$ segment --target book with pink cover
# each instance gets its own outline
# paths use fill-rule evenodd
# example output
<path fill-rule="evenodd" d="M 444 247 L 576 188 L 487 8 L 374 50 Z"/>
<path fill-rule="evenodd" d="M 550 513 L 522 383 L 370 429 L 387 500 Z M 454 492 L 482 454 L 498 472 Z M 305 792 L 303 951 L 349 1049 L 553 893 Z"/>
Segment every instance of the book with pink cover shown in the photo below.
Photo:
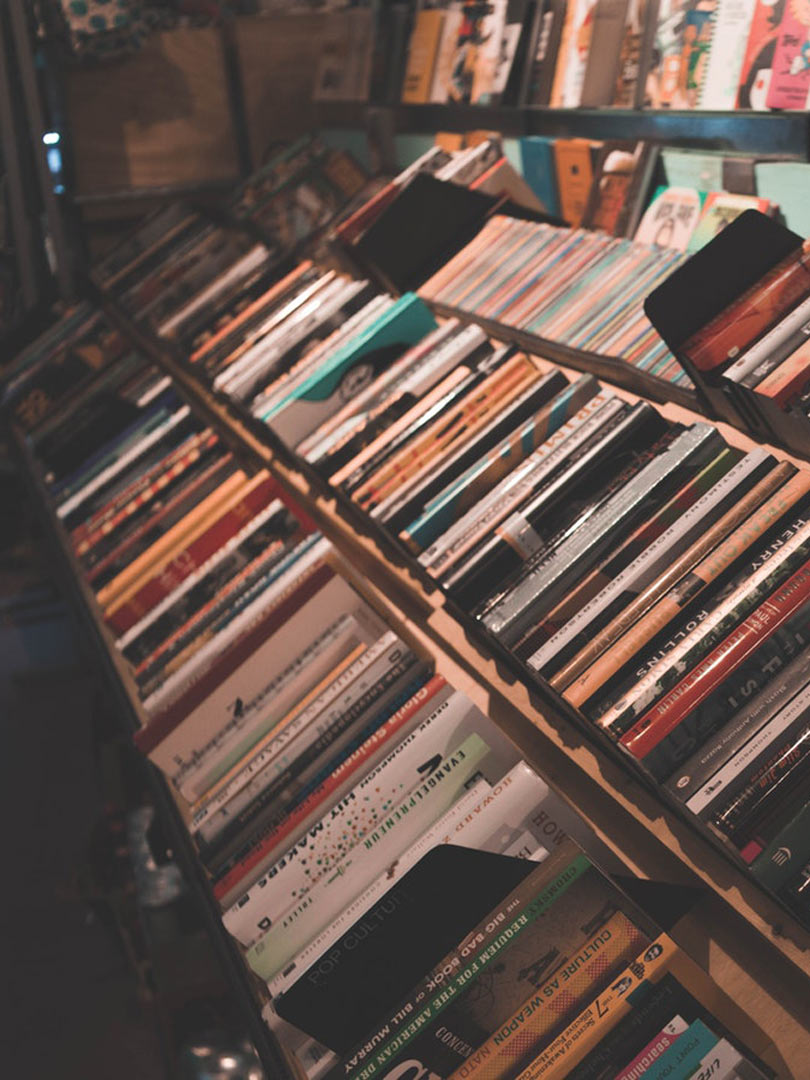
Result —
<path fill-rule="evenodd" d="M 768 108 L 789 109 L 805 109 L 810 89 L 810 2 L 806 0 L 787 0 L 777 36 L 771 77 L 766 100 Z"/>

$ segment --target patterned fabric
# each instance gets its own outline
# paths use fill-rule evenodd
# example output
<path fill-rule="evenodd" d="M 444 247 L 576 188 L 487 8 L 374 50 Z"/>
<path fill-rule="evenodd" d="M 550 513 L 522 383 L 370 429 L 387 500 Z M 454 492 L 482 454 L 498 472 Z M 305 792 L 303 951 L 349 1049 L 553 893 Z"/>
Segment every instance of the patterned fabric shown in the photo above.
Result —
<path fill-rule="evenodd" d="M 245 9 L 244 0 L 233 0 L 229 3 L 216 0 L 160 0 L 150 3 L 139 0 L 53 0 L 65 30 L 71 52 L 78 58 L 110 59 L 136 51 L 151 32 L 158 29 L 168 29 L 176 25 L 179 18 L 192 19 L 195 25 L 220 21 L 224 17 Z"/>
<path fill-rule="evenodd" d="M 58 0 L 63 22 L 66 26 L 69 45 L 74 54 L 81 57 L 111 58 L 136 51 L 151 31 L 167 24 L 167 12 L 143 6 L 136 0 Z"/>

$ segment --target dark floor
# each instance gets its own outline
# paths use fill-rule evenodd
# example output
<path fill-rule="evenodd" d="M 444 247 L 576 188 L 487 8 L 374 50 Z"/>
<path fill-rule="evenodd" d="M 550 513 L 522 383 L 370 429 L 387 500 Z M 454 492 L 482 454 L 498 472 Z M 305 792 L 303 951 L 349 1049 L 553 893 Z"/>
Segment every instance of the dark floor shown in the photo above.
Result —
<path fill-rule="evenodd" d="M 23 559 L 10 571 L 6 562 L 0 577 L 0 717 L 2 721 L 2 847 L 5 870 L 2 928 L 3 1016 L 1 1077 L 58 1078 L 85 1080 L 163 1080 L 166 1075 L 161 1045 L 150 1006 L 139 999 L 138 981 L 113 925 L 106 925 L 84 898 L 91 838 L 105 817 L 92 740 L 93 675 L 76 649 L 76 632 L 57 600 L 31 601 L 30 587 L 39 569 Z"/>

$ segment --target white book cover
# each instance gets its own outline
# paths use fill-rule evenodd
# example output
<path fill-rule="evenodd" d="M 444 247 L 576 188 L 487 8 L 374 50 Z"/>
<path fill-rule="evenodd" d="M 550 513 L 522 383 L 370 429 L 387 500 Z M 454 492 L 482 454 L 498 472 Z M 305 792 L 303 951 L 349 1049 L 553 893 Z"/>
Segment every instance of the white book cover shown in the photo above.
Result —
<path fill-rule="evenodd" d="M 246 955 L 249 965 L 259 977 L 269 981 L 277 974 L 326 927 L 431 825 L 460 798 L 487 752 L 487 746 L 478 735 L 472 734 L 454 750 L 430 776 L 384 817 L 356 848 L 313 887 L 300 902 L 293 907 L 250 947 Z"/>
<path fill-rule="evenodd" d="M 373 748 L 367 755 L 361 747 L 304 802 L 303 810 L 309 805 L 309 812 L 302 816 L 295 811 L 296 825 L 284 833 L 276 845 L 269 845 L 259 859 L 250 859 L 238 881 L 221 899 L 223 909 L 234 915 L 241 905 L 247 904 L 252 885 L 257 884 L 259 896 L 271 879 L 269 870 L 287 854 L 293 859 L 299 854 L 298 843 L 304 839 L 303 851 L 334 813 L 342 813 L 345 806 L 361 807 L 377 798 L 375 777 L 384 775 L 378 772 L 381 766 L 408 752 L 413 753 L 412 776 L 406 768 L 398 781 L 400 794 L 407 793 L 430 769 L 420 750 L 414 753 L 414 740 L 423 727 L 428 731 L 444 708 L 449 697 L 455 693 L 442 677 L 434 675 L 367 741 Z M 252 943 L 255 935 L 248 922 L 246 931 Z M 356 764 L 356 756 L 362 753 L 362 763 Z M 252 901 L 262 903 L 254 894 Z M 391 731 L 392 722 L 397 730 Z"/>
<path fill-rule="evenodd" d="M 415 865 L 429 850 L 443 843 L 542 861 L 565 836 L 562 832 L 559 840 L 537 838 L 545 830 L 543 807 L 550 793 L 547 784 L 524 762 L 520 762 L 473 806 L 468 806 L 465 812 L 443 816 L 400 856 L 352 903 L 279 974 L 267 984 L 274 999 L 284 992 L 359 920 L 390 889 L 393 883 Z"/>
<path fill-rule="evenodd" d="M 338 864 L 356 844 L 363 840 L 386 812 L 412 790 L 471 734 L 482 733 L 490 752 L 479 762 L 478 771 L 493 784 L 517 761 L 517 751 L 465 695 L 448 687 L 421 724 L 405 738 L 305 835 L 278 858 L 223 916 L 226 928 L 246 946 L 271 925 L 266 906 L 277 893 L 297 898 L 300 889 L 311 887 L 320 876 L 321 861 L 326 871 Z"/>
<path fill-rule="evenodd" d="M 452 3 L 446 8 L 434 68 L 433 77 L 429 99 L 431 103 L 444 104 L 448 102 L 450 92 L 449 88 L 453 66 L 456 60 L 456 48 L 458 35 L 463 19 L 463 15 L 460 3 Z"/>
<path fill-rule="evenodd" d="M 701 81 L 697 107 L 704 110 L 733 111 L 736 104 L 743 61 L 756 0 L 719 0 L 714 15 L 708 63 Z"/>
<path fill-rule="evenodd" d="M 198 747 L 192 762 L 177 766 L 173 781 L 181 792 L 198 792 L 203 795 L 253 748 L 259 740 L 275 728 L 316 685 L 358 646 L 364 643 L 360 624 L 350 616 L 341 615 L 322 629 L 277 672 L 257 686 L 252 694 L 243 694 L 234 686 L 226 722 L 209 740 Z"/>
<path fill-rule="evenodd" d="M 564 60 L 565 64 L 564 73 L 560 89 L 560 108 L 575 108 L 580 107 L 589 53 L 592 46 L 591 29 L 596 0 L 570 0 L 575 5 L 571 20 L 571 32 L 568 41 L 568 52 Z"/>
<path fill-rule="evenodd" d="M 260 622 L 266 613 L 287 592 L 313 567 L 325 560 L 332 550 L 331 544 L 326 539 L 320 539 L 314 544 L 308 545 L 301 555 L 245 608 L 231 622 L 214 640 L 209 641 L 174 672 L 152 693 L 143 702 L 145 711 L 152 717 L 162 712 L 194 685 L 219 653 L 232 642 L 236 641 Z"/>
<path fill-rule="evenodd" d="M 272 731 L 255 746 L 245 758 L 219 781 L 194 808 L 190 824 L 191 831 L 196 832 L 239 793 L 261 774 L 288 742 L 313 722 L 323 720 L 328 726 L 356 697 L 358 692 L 355 681 L 397 641 L 395 633 L 390 631 L 364 650 L 361 655 L 344 669 L 310 702 L 303 707 L 297 707 L 293 718 L 279 730 Z"/>
<path fill-rule="evenodd" d="M 350 613 L 362 603 L 344 579 L 334 576 L 312 597 L 301 606 L 292 618 L 270 635 L 251 655 L 247 657 L 198 705 L 150 752 L 150 757 L 166 774 L 189 802 L 194 802 L 207 790 L 200 782 L 199 758 L 202 752 L 232 722 L 235 702 L 250 699 L 265 688 L 271 679 L 283 672 L 310 644 L 313 627 L 321 627 L 345 613 Z"/>
<path fill-rule="evenodd" d="M 222 803 L 199 828 L 200 836 L 207 841 L 211 840 L 246 806 L 264 790 L 275 778 L 337 722 L 351 707 L 355 705 L 390 672 L 405 660 L 414 658 L 414 653 L 391 633 L 369 647 L 362 656 L 343 672 L 337 682 L 278 731 L 272 732 L 261 748 L 261 757 L 250 750 L 250 764 L 257 767 L 260 759 L 263 765 L 253 769 L 248 783 Z M 379 712 L 389 695 L 384 693 L 376 697 L 369 710 Z"/>
<path fill-rule="evenodd" d="M 371 865 L 372 859 L 362 859 L 364 883 L 360 892 L 342 876 L 334 879 L 327 902 L 321 897 L 321 908 L 325 902 L 335 903 L 328 921 L 321 921 L 317 910 L 306 906 L 305 901 L 289 911 L 283 922 L 288 918 L 294 919 L 299 908 L 308 914 L 312 913 L 310 921 L 314 925 L 320 922 L 320 928 L 314 937 L 308 932 L 299 932 L 299 924 L 295 923 L 292 930 L 282 936 L 281 923 L 266 934 L 248 951 L 248 962 L 252 955 L 261 951 L 263 943 L 277 939 L 280 948 L 286 951 L 297 941 L 300 949 L 305 949 L 324 932 L 331 935 L 338 924 L 342 925 L 347 909 L 354 909 L 356 903 L 361 903 L 364 910 L 390 888 L 427 853 L 440 844 L 445 836 L 482 801 L 489 790 L 487 781 L 480 778 L 471 781 L 468 787 L 460 792 L 454 802 L 417 834 L 400 850 L 391 849 L 388 854 L 390 861 L 386 866 L 384 850 L 379 853 L 377 872 L 370 878 L 365 878 L 365 868 Z M 277 966 L 274 974 L 285 974 L 289 969 L 286 964 Z M 288 959 L 292 960 L 298 955 L 297 951 L 289 952 Z M 338 907 L 336 900 L 339 893 L 343 899 Z M 313 891 L 317 892 L 324 883 L 324 879 Z M 345 861 L 350 865 L 355 852 Z M 547 853 L 543 848 L 539 857 L 544 858 Z M 272 982 L 272 976 L 268 975 L 267 980 Z"/>

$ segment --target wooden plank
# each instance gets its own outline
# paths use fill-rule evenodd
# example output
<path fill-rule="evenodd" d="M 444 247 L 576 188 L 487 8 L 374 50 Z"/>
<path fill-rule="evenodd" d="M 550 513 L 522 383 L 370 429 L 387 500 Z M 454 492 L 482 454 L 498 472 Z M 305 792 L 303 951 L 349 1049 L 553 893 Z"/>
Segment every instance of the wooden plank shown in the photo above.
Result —
<path fill-rule="evenodd" d="M 148 38 L 138 53 L 114 63 L 70 69 L 66 73 L 67 103 L 76 175 L 75 191 L 78 196 L 142 188 L 238 178 L 238 167 L 219 31 L 212 28 L 163 31 Z"/>
<path fill-rule="evenodd" d="M 237 21 L 235 29 L 236 44 L 240 67 L 247 127 L 253 162 L 258 165 L 275 141 L 297 137 L 316 127 L 316 113 L 311 101 L 315 69 L 320 50 L 323 15 L 315 14 L 270 16 L 245 16 Z"/>

